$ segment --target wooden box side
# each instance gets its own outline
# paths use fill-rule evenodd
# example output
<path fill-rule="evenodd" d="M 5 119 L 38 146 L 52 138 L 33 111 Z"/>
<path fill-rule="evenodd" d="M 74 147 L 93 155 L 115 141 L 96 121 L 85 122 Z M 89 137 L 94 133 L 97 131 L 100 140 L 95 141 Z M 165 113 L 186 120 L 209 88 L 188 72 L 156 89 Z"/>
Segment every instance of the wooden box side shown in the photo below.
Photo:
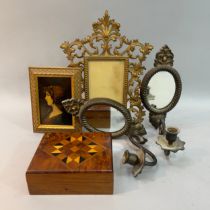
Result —
<path fill-rule="evenodd" d="M 86 116 L 89 123 L 90 124 L 94 127 L 99 128 L 110 128 L 111 120 L 111 108 L 106 106 L 100 105 L 98 105 L 93 107 L 86 112 Z"/>
<path fill-rule="evenodd" d="M 29 192 L 30 194 L 35 195 L 44 194 L 42 195 L 52 194 L 50 195 L 57 194 L 113 194 L 113 173 L 47 173 L 43 174 L 37 173 L 26 172 L 26 178 L 28 186 Z"/>

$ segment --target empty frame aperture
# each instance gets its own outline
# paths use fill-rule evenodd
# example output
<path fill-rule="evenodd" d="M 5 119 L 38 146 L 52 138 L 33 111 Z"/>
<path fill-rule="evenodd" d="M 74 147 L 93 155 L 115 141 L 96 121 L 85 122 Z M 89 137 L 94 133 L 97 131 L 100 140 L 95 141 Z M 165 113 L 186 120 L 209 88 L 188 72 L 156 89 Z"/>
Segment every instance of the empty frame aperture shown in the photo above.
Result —
<path fill-rule="evenodd" d="M 99 98 L 99 97 L 108 98 L 112 99 L 121 103 L 127 106 L 127 93 L 128 71 L 128 59 L 125 57 L 105 57 L 99 56 L 101 57 L 85 57 L 85 87 L 86 99 Z"/>

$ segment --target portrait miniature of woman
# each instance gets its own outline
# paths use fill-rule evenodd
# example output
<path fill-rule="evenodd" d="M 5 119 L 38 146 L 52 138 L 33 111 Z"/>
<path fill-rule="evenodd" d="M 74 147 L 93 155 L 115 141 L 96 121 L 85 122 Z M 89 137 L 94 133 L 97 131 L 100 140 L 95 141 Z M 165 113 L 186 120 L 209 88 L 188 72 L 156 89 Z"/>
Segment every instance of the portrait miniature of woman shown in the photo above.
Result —
<path fill-rule="evenodd" d="M 66 113 L 61 103 L 61 101 L 65 99 L 65 94 L 63 89 L 61 86 L 53 85 L 52 86 L 48 86 L 43 88 L 43 94 L 44 100 L 45 105 L 43 105 L 41 112 L 41 118 L 42 124 L 57 125 L 72 125 L 72 116 Z"/>

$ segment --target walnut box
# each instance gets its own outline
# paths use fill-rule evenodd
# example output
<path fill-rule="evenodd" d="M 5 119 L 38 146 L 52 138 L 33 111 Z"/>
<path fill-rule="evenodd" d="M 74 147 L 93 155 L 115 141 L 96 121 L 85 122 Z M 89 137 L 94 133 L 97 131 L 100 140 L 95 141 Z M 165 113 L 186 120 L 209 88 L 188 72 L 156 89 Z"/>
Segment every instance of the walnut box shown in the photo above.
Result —
<path fill-rule="evenodd" d="M 30 195 L 31 194 L 113 194 L 113 173 L 112 150 L 112 142 L 110 134 L 106 133 L 75 133 L 71 134 L 63 133 L 46 133 L 43 137 L 39 146 L 26 172 L 26 178 Z"/>

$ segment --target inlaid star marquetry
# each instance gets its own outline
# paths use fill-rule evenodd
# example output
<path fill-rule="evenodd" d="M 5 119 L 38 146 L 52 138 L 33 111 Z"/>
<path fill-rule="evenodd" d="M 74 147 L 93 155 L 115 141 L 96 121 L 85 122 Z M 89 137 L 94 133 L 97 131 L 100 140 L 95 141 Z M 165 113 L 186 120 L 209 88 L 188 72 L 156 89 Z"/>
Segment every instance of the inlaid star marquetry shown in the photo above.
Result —
<path fill-rule="evenodd" d="M 62 139 L 59 143 L 53 144 L 52 147 L 51 155 L 52 155 L 59 159 L 63 162 L 68 165 L 71 164 L 79 164 L 99 153 L 103 151 L 104 150 L 102 146 L 101 145 L 94 142 L 89 138 L 81 135 L 82 136 L 77 137 L 73 136 Z"/>

